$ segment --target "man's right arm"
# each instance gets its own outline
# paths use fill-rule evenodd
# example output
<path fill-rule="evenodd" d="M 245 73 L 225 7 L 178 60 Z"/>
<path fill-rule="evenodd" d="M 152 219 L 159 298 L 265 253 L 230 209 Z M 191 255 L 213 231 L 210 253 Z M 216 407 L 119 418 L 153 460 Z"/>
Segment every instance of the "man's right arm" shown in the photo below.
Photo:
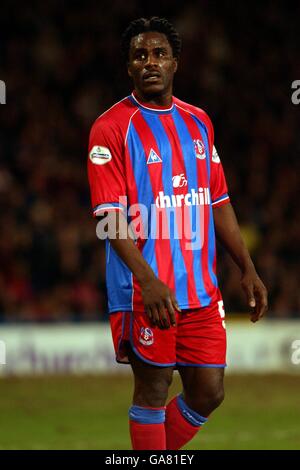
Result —
<path fill-rule="evenodd" d="M 176 324 L 175 310 L 180 311 L 176 300 L 174 294 L 170 288 L 156 277 L 153 271 L 142 255 L 129 232 L 128 224 L 122 212 L 116 211 L 107 213 L 106 218 L 108 233 L 108 238 L 113 248 L 121 259 L 128 267 L 139 283 L 146 312 L 153 325 L 159 326 L 161 328 L 167 328 Z"/>
<path fill-rule="evenodd" d="M 124 176 L 124 136 L 116 119 L 106 114 L 95 121 L 90 133 L 89 146 L 88 173 L 94 217 L 105 215 L 105 207 L 110 209 L 104 223 L 108 222 L 108 237 L 114 250 L 134 275 L 141 288 L 141 292 L 146 312 L 153 324 L 163 329 L 175 324 L 175 310 L 180 311 L 173 293 L 171 289 L 156 277 L 152 269 L 147 263 L 133 240 L 129 235 L 127 221 L 123 213 L 122 198 L 126 196 L 126 182 Z"/>

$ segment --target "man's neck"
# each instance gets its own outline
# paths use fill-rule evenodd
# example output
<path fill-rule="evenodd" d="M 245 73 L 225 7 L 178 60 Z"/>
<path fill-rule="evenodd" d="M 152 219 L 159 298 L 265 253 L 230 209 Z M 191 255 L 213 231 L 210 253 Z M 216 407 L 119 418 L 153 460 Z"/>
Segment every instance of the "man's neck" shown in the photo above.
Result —
<path fill-rule="evenodd" d="M 165 107 L 169 107 L 172 105 L 173 99 L 172 92 L 168 92 L 164 94 L 158 95 L 146 95 L 135 89 L 134 94 L 138 101 L 143 102 L 141 103 L 146 103 L 149 105 L 153 104 L 152 105 Z"/>

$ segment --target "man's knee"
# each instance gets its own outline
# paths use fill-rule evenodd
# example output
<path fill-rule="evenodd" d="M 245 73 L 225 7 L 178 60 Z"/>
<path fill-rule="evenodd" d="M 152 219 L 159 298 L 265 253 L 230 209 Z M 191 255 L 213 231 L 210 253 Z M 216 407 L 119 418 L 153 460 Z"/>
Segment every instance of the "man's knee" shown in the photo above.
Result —
<path fill-rule="evenodd" d="M 143 406 L 151 406 L 155 407 L 164 406 L 168 395 L 168 391 L 171 381 L 170 377 L 168 375 L 155 379 L 150 382 L 148 380 L 142 381 L 143 380 L 136 381 L 135 388 L 135 402 L 139 403 Z"/>
<path fill-rule="evenodd" d="M 142 406 L 159 407 L 164 406 L 168 395 L 168 390 L 172 381 L 173 373 L 173 367 L 159 367 L 150 365 L 144 362 L 139 358 L 136 355 L 129 345 L 128 350 L 128 354 L 133 372 L 135 382 L 133 402 L 137 405 Z"/>
<path fill-rule="evenodd" d="M 164 406 L 167 399 L 169 387 L 172 381 L 173 372 L 173 368 L 166 368 L 150 367 L 139 362 L 139 367 L 133 367 L 135 381 L 134 394 L 134 403 L 143 406 L 150 406 L 157 407 Z"/>
<path fill-rule="evenodd" d="M 149 388 L 149 391 L 153 399 L 160 399 L 164 401 L 167 399 L 168 391 L 171 382 L 168 376 L 163 377 L 165 378 L 161 378 L 153 382 Z"/>
<path fill-rule="evenodd" d="M 204 392 L 200 390 L 197 394 L 192 393 L 191 397 L 188 393 L 186 399 L 188 405 L 192 409 L 198 413 L 203 416 L 207 416 L 213 411 L 220 406 L 223 401 L 225 396 L 223 387 L 220 387 L 207 390 Z"/>
<path fill-rule="evenodd" d="M 209 406 L 213 409 L 211 410 L 213 410 L 220 406 L 223 401 L 224 401 L 225 395 L 223 387 L 213 391 L 211 395 L 207 397 Z"/>

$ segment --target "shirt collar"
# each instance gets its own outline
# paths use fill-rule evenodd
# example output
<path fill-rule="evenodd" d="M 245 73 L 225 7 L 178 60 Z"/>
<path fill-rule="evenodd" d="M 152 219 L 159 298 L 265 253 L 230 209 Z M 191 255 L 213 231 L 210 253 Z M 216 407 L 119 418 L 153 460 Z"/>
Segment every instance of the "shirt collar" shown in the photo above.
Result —
<path fill-rule="evenodd" d="M 172 101 L 171 105 L 167 106 L 161 106 L 150 103 L 144 102 L 142 102 L 139 98 L 138 99 L 135 91 L 133 91 L 131 95 L 132 98 L 136 104 L 141 107 L 148 110 L 152 111 L 156 111 L 169 112 L 173 110 L 174 104 L 174 100 L 172 95 Z"/>

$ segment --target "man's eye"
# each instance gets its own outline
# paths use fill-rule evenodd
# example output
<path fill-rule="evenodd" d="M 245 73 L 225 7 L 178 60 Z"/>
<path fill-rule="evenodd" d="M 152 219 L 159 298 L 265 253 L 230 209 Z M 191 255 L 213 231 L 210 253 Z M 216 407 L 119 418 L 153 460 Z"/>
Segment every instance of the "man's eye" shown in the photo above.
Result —
<path fill-rule="evenodd" d="M 142 54 L 137 54 L 135 58 L 138 60 L 145 60 L 145 56 L 146 58 L 145 54 L 141 53 Z"/>

